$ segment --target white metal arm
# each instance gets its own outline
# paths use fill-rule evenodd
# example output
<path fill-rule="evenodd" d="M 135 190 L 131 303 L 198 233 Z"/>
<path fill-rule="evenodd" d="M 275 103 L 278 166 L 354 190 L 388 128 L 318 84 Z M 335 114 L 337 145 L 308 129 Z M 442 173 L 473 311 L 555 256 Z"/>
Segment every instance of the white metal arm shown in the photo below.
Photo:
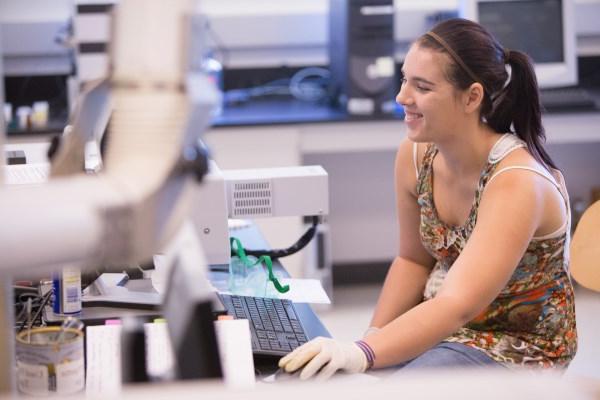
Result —
<path fill-rule="evenodd" d="M 187 24 L 191 2 L 186 0 L 164 2 L 160 0 L 126 0 L 119 3 L 114 25 L 116 29 L 112 46 L 112 69 L 108 93 L 112 111 L 108 131 L 108 144 L 104 160 L 104 169 L 97 177 L 83 174 L 65 175 L 55 168 L 48 183 L 39 186 L 21 187 L 0 186 L 0 261 L 1 297 L 0 325 L 7 331 L 0 339 L 0 393 L 12 390 L 14 383 L 12 378 L 14 337 L 10 295 L 6 291 L 12 275 L 18 271 L 36 274 L 65 263 L 87 267 L 122 265 L 146 260 L 172 237 L 187 215 L 185 195 L 194 178 L 191 173 L 201 156 L 196 152 L 198 137 L 208 124 L 217 95 L 212 85 L 205 79 L 186 80 L 186 65 Z M 85 120 L 97 114 L 87 109 L 96 103 L 84 101 L 73 134 L 86 139 L 90 134 L 81 130 L 94 125 Z"/>

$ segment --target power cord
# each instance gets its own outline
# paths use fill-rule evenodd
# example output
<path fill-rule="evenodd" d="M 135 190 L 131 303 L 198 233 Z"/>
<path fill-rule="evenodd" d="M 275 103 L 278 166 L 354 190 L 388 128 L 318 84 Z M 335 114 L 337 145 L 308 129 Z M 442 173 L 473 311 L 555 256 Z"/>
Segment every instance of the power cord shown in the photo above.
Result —
<path fill-rule="evenodd" d="M 312 223 L 311 227 L 298 239 L 298 241 L 291 246 L 285 249 L 259 250 L 245 249 L 245 253 L 255 257 L 259 257 L 263 255 L 267 255 L 273 259 L 276 259 L 288 256 L 296 253 L 304 248 L 314 237 L 316 233 L 317 227 L 319 223 L 319 218 L 320 217 L 316 216 L 311 217 Z M 235 255 L 233 249 L 232 250 L 232 255 Z"/>

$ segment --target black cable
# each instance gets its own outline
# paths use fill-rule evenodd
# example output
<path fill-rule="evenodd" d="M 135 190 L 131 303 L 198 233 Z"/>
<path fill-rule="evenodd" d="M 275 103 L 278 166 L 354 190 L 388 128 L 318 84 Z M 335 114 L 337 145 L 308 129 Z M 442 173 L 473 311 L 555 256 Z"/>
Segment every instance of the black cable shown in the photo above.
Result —
<path fill-rule="evenodd" d="M 38 309 L 32 318 L 32 322 L 35 322 L 38 317 L 40 317 L 40 325 L 42 321 L 41 319 L 42 313 L 42 312 L 44 308 L 52 296 L 53 292 L 51 289 L 49 292 L 45 294 L 43 300 L 40 305 Z"/>
<path fill-rule="evenodd" d="M 289 247 L 285 249 L 259 250 L 245 249 L 246 255 L 251 255 L 255 257 L 259 257 L 265 255 L 270 257 L 274 259 L 285 257 L 296 253 L 304 248 L 312 239 L 315 235 L 319 221 L 319 217 L 313 215 L 312 220 L 312 225 L 300 238 L 296 243 Z M 232 256 L 236 255 L 232 248 Z"/>
<path fill-rule="evenodd" d="M 32 300 L 32 309 L 36 308 L 36 312 L 32 314 L 31 321 L 32 325 L 41 315 L 43 309 L 51 298 L 53 292 L 51 290 L 42 296 L 38 294 L 26 293 L 21 293 L 18 297 L 18 301 L 15 306 L 20 309 L 14 321 L 19 325 L 17 332 L 21 332 L 26 326 L 29 321 L 26 317 L 27 308 L 26 304 L 28 299 L 31 298 Z"/>

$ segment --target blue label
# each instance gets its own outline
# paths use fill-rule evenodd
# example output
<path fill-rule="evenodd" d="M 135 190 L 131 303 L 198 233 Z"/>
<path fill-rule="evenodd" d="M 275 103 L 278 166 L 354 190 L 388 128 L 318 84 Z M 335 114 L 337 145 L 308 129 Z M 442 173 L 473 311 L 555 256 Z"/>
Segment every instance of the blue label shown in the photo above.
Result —
<path fill-rule="evenodd" d="M 53 312 L 56 314 L 61 314 L 62 309 L 61 292 L 61 283 L 60 274 L 53 274 L 53 282 L 52 286 L 53 292 L 52 296 Z"/>

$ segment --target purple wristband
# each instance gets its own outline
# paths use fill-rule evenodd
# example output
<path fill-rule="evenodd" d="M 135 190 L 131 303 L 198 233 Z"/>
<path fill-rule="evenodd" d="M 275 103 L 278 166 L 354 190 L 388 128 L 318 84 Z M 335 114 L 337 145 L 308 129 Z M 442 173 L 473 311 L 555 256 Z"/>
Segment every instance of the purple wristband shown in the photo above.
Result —
<path fill-rule="evenodd" d="M 375 359 L 375 354 L 373 350 L 366 342 L 362 340 L 359 340 L 354 343 L 364 352 L 367 360 L 367 369 L 369 369 L 373 367 Z"/>

